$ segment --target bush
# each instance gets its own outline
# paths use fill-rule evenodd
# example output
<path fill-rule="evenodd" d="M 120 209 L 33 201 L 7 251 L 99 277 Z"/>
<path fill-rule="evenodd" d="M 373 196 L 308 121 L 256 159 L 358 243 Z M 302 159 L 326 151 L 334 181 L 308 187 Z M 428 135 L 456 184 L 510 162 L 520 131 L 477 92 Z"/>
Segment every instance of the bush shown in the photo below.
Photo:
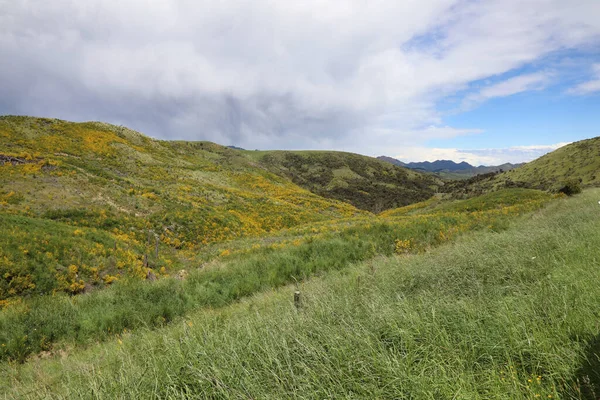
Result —
<path fill-rule="evenodd" d="M 582 190 L 580 184 L 581 180 L 570 180 L 566 182 L 565 182 L 563 187 L 559 189 L 559 193 L 563 193 L 569 196 L 572 196 L 576 194 L 581 193 Z"/>

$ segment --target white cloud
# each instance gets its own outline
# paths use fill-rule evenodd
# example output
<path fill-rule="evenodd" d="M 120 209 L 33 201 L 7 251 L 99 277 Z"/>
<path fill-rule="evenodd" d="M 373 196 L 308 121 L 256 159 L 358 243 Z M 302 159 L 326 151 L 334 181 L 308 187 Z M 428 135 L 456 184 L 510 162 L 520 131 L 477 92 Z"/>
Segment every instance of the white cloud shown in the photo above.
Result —
<path fill-rule="evenodd" d="M 584 82 L 568 90 L 568 93 L 576 95 L 584 95 L 592 93 L 599 92 L 600 90 L 600 64 L 594 64 L 592 67 L 594 79 Z"/>
<path fill-rule="evenodd" d="M 0 64 L 0 113 L 24 113 L 78 120 L 98 119 L 126 125 L 161 138 L 204 139 L 251 148 L 339 148 L 366 153 L 380 140 L 389 146 L 407 143 L 417 146 L 431 139 L 478 133 L 474 130 L 446 126 L 436 104 L 446 96 L 468 89 L 473 82 L 499 77 L 556 51 L 593 44 L 600 36 L 600 3 L 596 0 L 545 0 L 490 0 L 479 2 L 464 0 L 377 0 L 369 2 L 341 0 L 311 0 L 300 2 L 253 1 L 131 0 L 18 0 L 0 0 L 0 60 L 11 60 Z M 543 70 L 482 88 L 473 98 L 475 102 L 543 87 L 549 76 Z"/>
<path fill-rule="evenodd" d="M 463 102 L 463 109 L 475 107 L 478 104 L 490 99 L 500 97 L 505 97 L 524 92 L 544 89 L 551 80 L 552 74 L 545 72 L 540 72 L 531 74 L 521 75 L 493 84 L 484 87 L 477 92 L 466 96 Z"/>
<path fill-rule="evenodd" d="M 528 162 L 568 144 L 567 142 L 548 145 L 515 146 L 506 148 L 468 149 L 443 148 L 412 147 L 399 150 L 393 157 L 405 162 L 418 161 L 433 161 L 443 159 L 448 159 L 457 162 L 465 161 L 474 166 L 485 165 L 500 165 L 507 162 L 513 163 Z"/>

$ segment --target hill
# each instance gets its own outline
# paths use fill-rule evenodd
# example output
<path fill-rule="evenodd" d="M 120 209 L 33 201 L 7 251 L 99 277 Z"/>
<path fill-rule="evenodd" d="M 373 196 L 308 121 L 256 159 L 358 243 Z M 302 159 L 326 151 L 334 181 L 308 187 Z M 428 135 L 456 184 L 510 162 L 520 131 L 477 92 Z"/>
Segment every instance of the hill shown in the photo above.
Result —
<path fill-rule="evenodd" d="M 595 187 L 600 186 L 600 136 L 572 143 L 558 149 L 519 167 L 502 173 L 490 173 L 477 176 L 461 182 L 454 182 L 446 185 L 440 190 L 460 196 L 472 196 L 503 188 L 520 187 L 557 192 L 569 182 L 575 182 L 584 187 Z"/>
<path fill-rule="evenodd" d="M 575 142 L 560 148 L 514 170 L 498 176 L 498 180 L 508 185 L 512 182 L 516 183 L 523 182 L 529 187 L 547 190 L 557 190 L 568 180 L 578 180 L 583 187 L 600 186 L 600 136 L 589 139 Z"/>
<path fill-rule="evenodd" d="M 300 225 L 367 214 L 349 204 L 320 197 L 269 171 L 237 150 L 233 150 L 210 142 L 187 142 L 154 140 L 126 128 L 102 123 L 75 123 L 53 119 L 5 116 L 0 119 L 0 301 L 17 296 L 63 291 L 77 293 L 96 286 L 103 286 L 125 276 L 151 276 L 176 270 L 192 263 L 201 248 L 204 254 L 211 245 L 269 234 Z"/>
<path fill-rule="evenodd" d="M 351 153 L 327 151 L 247 151 L 247 155 L 272 172 L 290 179 L 296 184 L 318 195 L 347 202 L 358 208 L 376 213 L 388 209 L 402 206 L 427 199 L 432 196 L 442 183 L 438 178 L 400 167 L 373 158 Z"/>
<path fill-rule="evenodd" d="M 394 165 L 405 167 L 407 166 L 407 164 L 401 161 L 391 157 L 385 156 L 378 156 L 377 159 L 390 163 Z"/>

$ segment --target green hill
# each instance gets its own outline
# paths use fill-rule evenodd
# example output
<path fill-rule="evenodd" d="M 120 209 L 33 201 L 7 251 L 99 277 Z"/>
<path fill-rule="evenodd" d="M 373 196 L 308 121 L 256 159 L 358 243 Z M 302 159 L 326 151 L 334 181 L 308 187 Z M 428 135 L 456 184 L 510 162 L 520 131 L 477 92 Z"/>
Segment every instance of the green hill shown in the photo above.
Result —
<path fill-rule="evenodd" d="M 579 141 L 560 148 L 520 167 L 498 176 L 499 180 L 506 184 L 523 182 L 532 188 L 548 190 L 556 190 L 563 186 L 566 181 L 573 180 L 579 181 L 583 187 L 600 186 L 600 137 Z"/>
<path fill-rule="evenodd" d="M 199 251 L 213 244 L 272 234 L 294 226 L 367 214 L 349 204 L 320 197 L 269 171 L 240 152 L 209 142 L 186 142 L 154 140 L 126 128 L 102 123 L 75 123 L 53 119 L 5 116 L 0 118 L 0 269 L 0 300 L 25 294 L 50 293 L 59 290 L 77 293 L 91 286 L 100 286 L 126 275 L 144 277 L 149 274 L 169 273 L 194 261 Z"/>
<path fill-rule="evenodd" d="M 246 154 L 274 173 L 288 178 L 298 185 L 318 195 L 347 202 L 361 209 L 377 213 L 387 209 L 396 208 L 427 199 L 433 195 L 442 182 L 436 177 L 401 167 L 373 158 L 351 153 L 327 151 L 247 151 Z"/>
<path fill-rule="evenodd" d="M 446 184 L 441 190 L 447 193 L 451 193 L 456 196 L 475 196 L 497 189 L 520 187 L 557 192 L 569 182 L 576 182 L 582 187 L 600 187 L 600 136 L 572 143 L 562 147 L 539 158 L 516 168 L 499 174 L 491 173 L 482 174 L 463 181 L 457 181 Z"/>

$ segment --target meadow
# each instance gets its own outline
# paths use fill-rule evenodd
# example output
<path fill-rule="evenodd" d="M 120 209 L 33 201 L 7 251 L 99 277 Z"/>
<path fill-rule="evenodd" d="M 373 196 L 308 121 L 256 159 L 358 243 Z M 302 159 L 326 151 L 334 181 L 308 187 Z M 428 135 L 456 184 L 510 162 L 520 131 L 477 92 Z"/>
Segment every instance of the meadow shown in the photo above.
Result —
<path fill-rule="evenodd" d="M 30 354 L 53 350 L 60 342 L 83 344 L 106 339 L 125 330 L 161 326 L 190 311 L 202 307 L 220 307 L 255 293 L 294 282 L 300 282 L 327 271 L 344 269 L 355 263 L 382 255 L 423 253 L 464 233 L 476 230 L 500 231 L 506 228 L 514 217 L 540 208 L 553 197 L 548 194 L 531 190 L 516 189 L 498 192 L 493 196 L 442 204 L 438 208 L 401 216 L 362 217 L 298 227 L 279 233 L 279 237 L 267 236 L 250 241 L 222 243 L 211 259 L 207 254 L 197 256 L 206 260 L 203 268 L 190 269 L 185 279 L 165 273 L 159 274 L 156 282 L 146 282 L 143 267 L 129 251 L 122 253 L 132 257 L 131 266 L 115 257 L 123 268 L 138 267 L 138 274 L 129 274 L 127 279 L 116 280 L 104 289 L 77 296 L 68 287 L 66 292 L 54 289 L 51 295 L 20 297 L 8 304 L 0 315 L 0 360 L 25 361 Z M 86 242 L 79 243 L 65 233 L 51 237 L 61 241 L 62 251 L 72 251 L 70 245 L 77 242 L 80 257 L 84 254 L 95 259 L 98 254 L 85 252 Z M 79 272 L 74 265 L 67 281 L 59 281 L 65 285 L 84 285 L 82 278 L 88 270 Z M 40 269 L 43 275 L 50 267 L 45 259 L 31 257 L 31 267 Z M 13 245 L 21 255 L 20 247 L 11 241 L 15 238 L 14 231 L 3 247 L 8 254 Z M 45 257 L 44 251 L 33 249 L 32 253 Z M 43 230 L 32 228 L 29 238 Z M 94 242 L 101 243 L 102 236 L 95 233 Z M 419 209 L 418 205 L 407 206 L 408 211 Z M 105 248 L 97 244 L 92 248 L 100 251 Z M 120 246 L 116 246 L 115 255 L 121 254 Z M 403 214 L 402 208 L 395 213 Z M 91 271 L 98 274 L 97 268 Z"/>
<path fill-rule="evenodd" d="M 598 201 L 600 190 L 589 190 L 573 198 L 558 198 L 519 217 L 511 216 L 497 229 L 488 227 L 466 232 L 450 242 L 407 254 L 383 255 L 349 262 L 345 268 L 333 268 L 310 279 L 274 289 L 266 289 L 232 304 L 192 311 L 161 328 L 126 329 L 101 343 L 65 344 L 57 353 L 29 358 L 25 364 L 2 363 L 1 379 L 5 398 L 379 398 L 422 399 L 453 398 L 475 399 L 596 398 L 600 384 L 598 351 L 600 295 L 598 286 L 597 249 L 600 245 Z M 297 290 L 301 293 L 301 305 L 295 307 L 292 294 Z M 491 209 L 501 216 L 507 207 Z"/>

